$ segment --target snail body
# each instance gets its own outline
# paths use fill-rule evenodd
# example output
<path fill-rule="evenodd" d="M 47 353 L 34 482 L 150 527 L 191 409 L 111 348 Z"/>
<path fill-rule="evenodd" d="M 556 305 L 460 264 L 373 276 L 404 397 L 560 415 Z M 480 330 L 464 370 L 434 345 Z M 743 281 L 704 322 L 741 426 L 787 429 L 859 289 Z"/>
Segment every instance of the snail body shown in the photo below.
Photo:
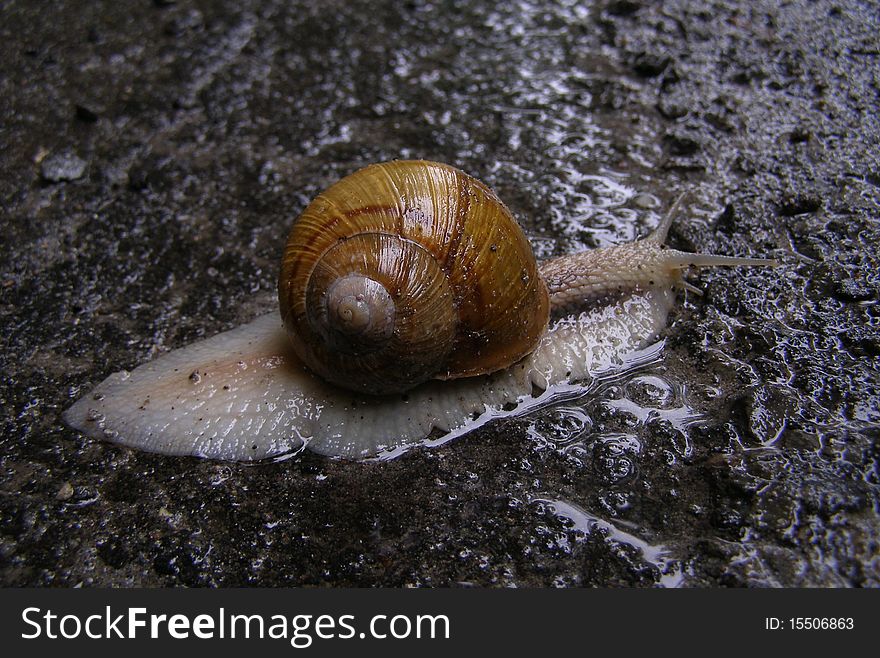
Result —
<path fill-rule="evenodd" d="M 464 432 L 475 422 L 524 406 L 537 394 L 620 365 L 623 358 L 647 345 L 663 329 L 679 288 L 686 287 L 681 271 L 691 266 L 772 264 L 766 260 L 687 253 L 662 247 L 675 209 L 650 236 L 632 243 L 569 255 L 536 264 L 526 239 L 502 203 L 485 185 L 449 166 L 414 160 L 373 165 L 342 180 L 317 198 L 296 221 L 283 257 L 279 286 L 280 317 L 271 313 L 240 327 L 171 352 L 128 372 L 115 373 L 65 412 L 65 421 L 89 436 L 159 453 L 247 461 L 290 455 L 305 446 L 322 454 L 356 459 L 392 453 L 434 437 Z"/>

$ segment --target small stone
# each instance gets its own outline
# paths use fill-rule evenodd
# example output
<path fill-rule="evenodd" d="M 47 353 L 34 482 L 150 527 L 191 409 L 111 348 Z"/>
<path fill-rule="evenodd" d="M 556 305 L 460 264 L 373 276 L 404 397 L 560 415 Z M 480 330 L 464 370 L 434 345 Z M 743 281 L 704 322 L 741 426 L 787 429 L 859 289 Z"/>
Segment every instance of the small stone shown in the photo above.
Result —
<path fill-rule="evenodd" d="M 632 202 L 635 207 L 645 210 L 649 210 L 657 208 L 660 204 L 656 196 L 645 193 L 638 193 L 633 198 Z"/>
<path fill-rule="evenodd" d="M 60 501 L 65 501 L 70 499 L 74 494 L 74 488 L 70 482 L 64 482 L 56 494 L 56 499 Z"/>
<path fill-rule="evenodd" d="M 71 152 L 64 152 L 49 156 L 42 161 L 41 166 L 41 175 L 44 180 L 50 182 L 55 182 L 72 181 L 81 178 L 84 174 L 88 163 Z"/>

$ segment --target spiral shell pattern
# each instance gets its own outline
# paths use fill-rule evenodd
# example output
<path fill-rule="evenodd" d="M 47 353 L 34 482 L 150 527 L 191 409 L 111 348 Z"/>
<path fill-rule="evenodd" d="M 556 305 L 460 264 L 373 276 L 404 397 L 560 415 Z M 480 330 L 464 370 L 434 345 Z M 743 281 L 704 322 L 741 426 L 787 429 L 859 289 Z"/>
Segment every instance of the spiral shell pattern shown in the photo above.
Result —
<path fill-rule="evenodd" d="M 451 166 L 425 161 L 396 161 L 369 166 L 343 179 L 318 196 L 295 222 L 284 253 L 279 281 L 279 297 L 283 321 L 296 351 L 307 366 L 328 381 L 356 391 L 383 394 L 403 391 L 431 378 L 449 379 L 493 372 L 511 365 L 534 348 L 547 326 L 549 307 L 547 289 L 539 275 L 529 242 L 507 208 L 487 186 Z"/>

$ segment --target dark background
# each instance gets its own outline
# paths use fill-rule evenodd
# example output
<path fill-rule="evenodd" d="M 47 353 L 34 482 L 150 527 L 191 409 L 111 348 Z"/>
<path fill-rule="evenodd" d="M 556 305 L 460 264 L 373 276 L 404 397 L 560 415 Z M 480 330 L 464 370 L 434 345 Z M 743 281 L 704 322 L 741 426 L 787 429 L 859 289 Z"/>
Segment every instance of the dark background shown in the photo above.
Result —
<path fill-rule="evenodd" d="M 880 173 L 878 142 L 878 6 L 867 2 L 403 2 L 142 2 L 5 2 L 0 12 L 0 195 L 3 209 L 0 266 L 0 572 L 5 585 L 390 585 L 876 586 L 880 577 L 878 550 L 878 221 Z M 488 182 L 514 211 L 542 257 L 631 239 L 654 226 L 675 195 L 688 191 L 688 219 L 675 224 L 669 243 L 685 250 L 778 257 L 781 268 L 706 271 L 670 320 L 661 359 L 601 383 L 579 399 L 499 422 L 438 448 L 417 449 L 391 462 L 358 464 L 328 460 L 306 453 L 284 463 L 248 466 L 143 454 L 86 439 L 61 424 L 61 411 L 109 374 L 272 310 L 277 263 L 290 222 L 318 190 L 371 161 L 419 156 L 451 163 Z"/>

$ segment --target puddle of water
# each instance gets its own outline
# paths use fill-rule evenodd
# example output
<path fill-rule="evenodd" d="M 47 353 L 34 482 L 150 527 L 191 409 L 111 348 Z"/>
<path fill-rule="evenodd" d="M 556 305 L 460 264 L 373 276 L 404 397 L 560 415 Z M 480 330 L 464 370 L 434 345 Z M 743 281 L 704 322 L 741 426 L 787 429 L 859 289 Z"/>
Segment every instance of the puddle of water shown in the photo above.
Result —
<path fill-rule="evenodd" d="M 646 563 L 656 568 L 660 575 L 658 584 L 664 587 L 677 587 L 681 585 L 684 578 L 680 565 L 671 558 L 670 550 L 662 544 L 651 544 L 632 533 L 624 531 L 612 523 L 592 514 L 575 504 L 564 500 L 534 497 L 529 501 L 536 505 L 539 512 L 551 514 L 568 522 L 572 530 L 585 536 L 601 535 L 606 542 L 631 548 L 638 552 Z"/>

